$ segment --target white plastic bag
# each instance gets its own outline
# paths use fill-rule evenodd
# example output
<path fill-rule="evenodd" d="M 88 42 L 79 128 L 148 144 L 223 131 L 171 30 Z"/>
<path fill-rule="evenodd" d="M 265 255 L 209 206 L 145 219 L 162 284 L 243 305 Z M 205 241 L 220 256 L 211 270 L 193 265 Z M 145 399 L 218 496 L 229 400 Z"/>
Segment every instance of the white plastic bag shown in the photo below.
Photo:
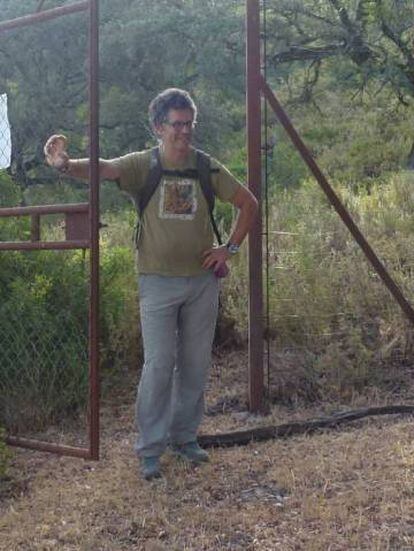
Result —
<path fill-rule="evenodd" d="M 7 102 L 7 94 L 0 94 L 0 169 L 4 169 L 9 167 L 11 162 L 11 138 L 10 127 L 8 119 Z"/>

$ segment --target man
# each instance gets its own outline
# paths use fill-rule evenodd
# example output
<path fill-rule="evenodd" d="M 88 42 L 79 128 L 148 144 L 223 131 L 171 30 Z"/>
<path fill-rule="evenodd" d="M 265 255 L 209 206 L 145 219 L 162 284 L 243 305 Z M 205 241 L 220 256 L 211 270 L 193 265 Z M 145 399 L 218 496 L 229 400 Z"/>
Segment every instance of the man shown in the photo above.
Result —
<path fill-rule="evenodd" d="M 161 476 L 159 458 L 169 444 L 176 455 L 193 464 L 208 461 L 208 454 L 199 447 L 196 438 L 204 407 L 204 389 L 209 367 L 218 306 L 218 274 L 226 270 L 226 262 L 237 250 L 251 227 L 257 211 L 257 201 L 248 189 L 244 187 L 217 161 L 197 152 L 191 145 L 197 114 L 196 106 L 187 91 L 171 88 L 160 93 L 150 104 L 149 115 L 151 126 L 159 142 L 159 148 L 133 153 L 110 160 L 100 160 L 100 178 L 117 181 L 121 189 L 128 193 L 136 204 L 140 220 L 140 230 L 137 238 L 141 321 L 144 350 L 144 365 L 137 395 L 136 416 L 139 433 L 136 450 L 141 459 L 142 474 L 147 480 Z M 240 209 L 234 229 L 226 245 L 214 246 L 213 221 L 202 182 L 206 180 L 205 170 L 210 172 L 206 178 L 217 197 Z M 66 139 L 62 136 L 51 136 L 45 146 L 46 159 L 50 165 L 73 177 L 88 179 L 89 159 L 70 159 L 66 151 Z M 206 167 L 201 175 L 200 157 Z M 158 169 L 160 178 L 154 182 L 154 174 Z M 148 194 L 151 178 L 153 190 Z"/>

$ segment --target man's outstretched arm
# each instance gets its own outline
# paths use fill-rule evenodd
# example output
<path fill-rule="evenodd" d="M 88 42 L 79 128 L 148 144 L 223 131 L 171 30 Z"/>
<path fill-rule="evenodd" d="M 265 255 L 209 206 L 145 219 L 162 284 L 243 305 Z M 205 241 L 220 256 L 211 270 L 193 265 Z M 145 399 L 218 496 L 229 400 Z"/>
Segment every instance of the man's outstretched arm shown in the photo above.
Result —
<path fill-rule="evenodd" d="M 89 176 L 89 167 L 90 163 L 89 159 L 71 159 L 66 151 L 67 141 L 66 137 L 62 135 L 52 135 L 47 141 L 44 147 L 44 151 L 47 163 L 61 172 L 75 178 L 87 180 Z M 100 159 L 99 162 L 101 180 L 117 180 L 121 175 L 117 164 L 110 160 Z"/>

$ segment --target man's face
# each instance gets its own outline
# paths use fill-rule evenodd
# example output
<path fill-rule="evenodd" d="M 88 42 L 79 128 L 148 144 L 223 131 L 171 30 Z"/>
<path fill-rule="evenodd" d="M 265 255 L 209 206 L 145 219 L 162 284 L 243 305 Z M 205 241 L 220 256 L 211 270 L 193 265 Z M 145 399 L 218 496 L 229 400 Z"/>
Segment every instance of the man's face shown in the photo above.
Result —
<path fill-rule="evenodd" d="M 162 141 L 163 145 L 168 149 L 173 149 L 177 151 L 184 152 L 188 151 L 192 141 L 193 125 L 193 114 L 191 109 L 170 109 L 164 122 L 156 127 L 157 132 Z"/>

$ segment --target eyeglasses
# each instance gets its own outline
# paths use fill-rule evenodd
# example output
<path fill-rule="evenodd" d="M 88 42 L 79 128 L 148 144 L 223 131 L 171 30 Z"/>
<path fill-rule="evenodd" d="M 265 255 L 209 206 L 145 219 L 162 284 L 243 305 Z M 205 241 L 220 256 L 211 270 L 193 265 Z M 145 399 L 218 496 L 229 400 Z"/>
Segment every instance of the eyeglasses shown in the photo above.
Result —
<path fill-rule="evenodd" d="M 164 124 L 166 124 L 170 126 L 176 131 L 181 131 L 185 128 L 189 130 L 194 128 L 196 126 L 196 122 L 191 120 L 187 121 L 173 121 L 173 122 L 166 120 L 164 120 Z"/>

